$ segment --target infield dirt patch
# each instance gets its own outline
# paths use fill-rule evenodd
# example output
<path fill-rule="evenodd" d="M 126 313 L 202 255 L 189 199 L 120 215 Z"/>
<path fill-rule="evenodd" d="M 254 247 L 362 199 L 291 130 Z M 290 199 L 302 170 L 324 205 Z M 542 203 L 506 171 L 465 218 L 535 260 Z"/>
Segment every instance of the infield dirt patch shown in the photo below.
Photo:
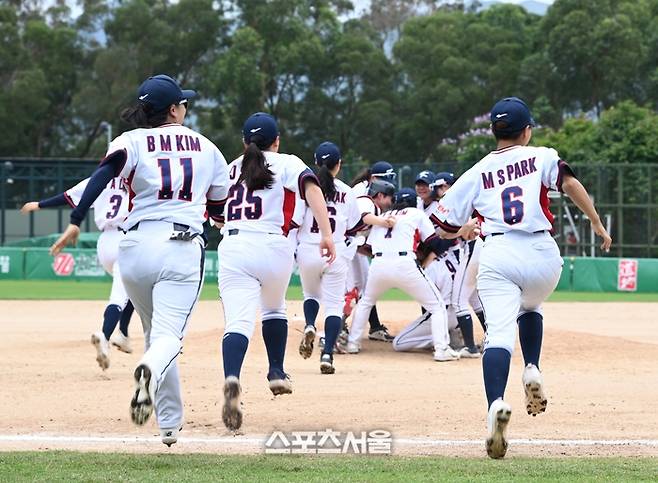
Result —
<path fill-rule="evenodd" d="M 290 325 L 286 366 L 293 380 L 294 394 L 273 398 L 266 382 L 267 360 L 259 329 L 251 342 L 242 374 L 244 425 L 235 443 L 211 449 L 220 452 L 260 452 L 262 447 L 240 443 L 240 438 L 261 438 L 273 431 L 324 430 L 356 431 L 389 429 L 395 438 L 443 440 L 481 440 L 486 431 L 486 407 L 479 359 L 437 364 L 428 353 L 395 353 L 388 343 L 365 341 L 361 355 L 336 355 L 336 375 L 328 376 L 319 373 L 319 351 L 306 361 L 296 352 L 302 331 L 301 302 L 289 302 Z M 514 409 L 509 436 L 514 439 L 617 440 L 658 440 L 658 384 L 658 334 L 656 323 L 657 303 L 550 303 L 545 305 L 545 331 L 542 364 L 549 401 L 547 412 L 535 418 L 526 415 L 521 384 L 522 360 L 518 346 L 513 361 L 506 397 Z M 95 361 L 95 350 L 89 342 L 90 334 L 100 328 L 104 302 L 87 302 L 0 301 L 0 344 L 3 369 L 0 374 L 0 435 L 154 436 L 158 430 L 152 419 L 144 428 L 133 427 L 127 414 L 132 389 L 131 374 L 140 356 L 143 342 L 141 326 L 136 314 L 130 329 L 135 353 L 127 355 L 113 349 L 110 369 L 102 373 Z M 180 364 L 185 406 L 185 427 L 181 437 L 230 437 L 221 422 L 221 342 L 223 319 L 219 302 L 200 302 L 192 318 Z M 617 446 L 511 446 L 509 454 L 629 455 L 658 454 L 658 446 L 621 445 Z M 90 446 L 70 440 L 56 443 L 0 441 L 0 450 L 56 448 L 139 451 L 166 451 L 159 442 L 140 446 L 111 442 Z M 420 307 L 411 302 L 380 302 L 380 316 L 394 333 L 417 315 Z M 469 443 L 447 446 L 406 444 L 394 446 L 396 453 L 483 455 L 483 445 Z M 169 452 L 209 451 L 202 444 L 178 443 Z"/>

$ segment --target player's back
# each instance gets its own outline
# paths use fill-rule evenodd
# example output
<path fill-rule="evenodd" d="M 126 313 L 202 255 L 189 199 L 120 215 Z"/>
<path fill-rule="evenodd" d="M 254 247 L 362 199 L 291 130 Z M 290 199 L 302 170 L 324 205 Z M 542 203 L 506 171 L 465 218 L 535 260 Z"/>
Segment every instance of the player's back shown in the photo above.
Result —
<path fill-rule="evenodd" d="M 94 220 L 99 230 L 116 230 L 125 219 L 128 214 L 129 208 L 129 200 L 128 189 L 122 177 L 116 177 L 111 180 L 92 205 L 94 212 Z M 65 192 L 65 195 L 71 204 L 77 207 L 90 178 L 87 178 Z"/>
<path fill-rule="evenodd" d="M 332 230 L 334 242 L 337 244 L 344 243 L 347 231 L 359 225 L 361 217 L 356 198 L 351 187 L 338 179 L 334 179 L 334 185 L 336 190 L 333 196 L 326 198 L 327 209 Z M 315 244 L 319 244 L 321 240 L 321 236 L 317 222 L 314 217 L 311 210 L 307 208 L 305 211 L 303 222 L 298 235 L 298 243 Z"/>
<path fill-rule="evenodd" d="M 223 190 L 226 180 L 226 162 L 222 154 L 214 144 L 202 135 L 184 126 L 176 124 L 167 124 L 156 128 L 136 129 L 126 132 L 114 140 L 109 150 L 127 149 L 127 166 L 122 173 L 131 170 L 127 175 L 129 187 L 134 194 L 131 200 L 131 211 L 125 224 L 128 229 L 142 220 L 158 220 L 189 225 L 197 232 L 201 232 L 206 210 L 207 195 L 211 186 L 221 186 Z"/>
<path fill-rule="evenodd" d="M 298 200 L 298 193 L 303 190 L 304 175 L 313 176 L 312 172 L 297 156 L 269 151 L 263 151 L 268 169 L 273 173 L 273 181 L 270 188 L 252 191 L 248 190 L 244 182 L 238 182 L 242 168 L 242 156 L 230 163 L 228 168 L 230 185 L 228 198 L 225 208 L 225 224 L 224 231 L 233 230 L 275 234 L 287 234 L 293 215 L 300 212 L 295 210 L 295 205 Z M 301 220 L 294 220 L 297 224 L 301 224 Z"/>
<path fill-rule="evenodd" d="M 561 182 L 559 174 L 559 157 L 555 150 L 543 147 L 527 147 L 517 145 L 491 152 L 465 174 L 469 180 L 470 189 L 474 190 L 473 207 L 484 219 L 482 226 L 483 234 L 500 233 L 516 230 L 532 233 L 552 228 L 553 216 L 549 209 L 548 189 L 558 189 Z"/>
<path fill-rule="evenodd" d="M 409 207 L 401 210 L 392 210 L 384 213 L 382 216 L 394 216 L 396 220 L 394 227 L 390 228 L 378 226 L 373 226 L 367 241 L 372 248 L 373 254 L 379 253 L 390 254 L 405 252 L 410 254 L 415 251 L 421 238 L 426 238 L 433 233 L 433 228 L 429 220 L 423 211 L 413 207 Z"/>

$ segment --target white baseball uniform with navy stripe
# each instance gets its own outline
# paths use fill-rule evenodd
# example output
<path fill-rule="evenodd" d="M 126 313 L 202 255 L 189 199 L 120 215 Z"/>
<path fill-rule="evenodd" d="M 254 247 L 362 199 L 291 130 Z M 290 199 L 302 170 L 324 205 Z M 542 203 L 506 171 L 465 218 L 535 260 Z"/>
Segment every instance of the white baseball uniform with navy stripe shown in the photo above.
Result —
<path fill-rule="evenodd" d="M 382 294 L 390 288 L 398 288 L 403 290 L 423 306 L 431 315 L 432 335 L 434 346 L 437 350 L 447 349 L 449 340 L 446 310 L 446 304 L 435 285 L 417 264 L 415 253 L 418 243 L 435 236 L 435 231 L 429 219 L 424 212 L 414 207 L 390 211 L 383 216 L 396 216 L 396 225 L 391 228 L 373 226 L 368 237 L 374 256 L 370 269 L 364 294 L 357 305 L 349 335 L 349 342 L 358 344 L 364 330 L 371 309 Z"/>
<path fill-rule="evenodd" d="M 122 277 L 129 296 L 140 316 L 144 328 L 146 351 L 141 362 L 149 366 L 157 382 L 155 406 L 160 429 L 178 429 L 183 420 L 183 405 L 179 381 L 177 360 L 182 350 L 182 343 L 191 313 L 197 302 L 204 276 L 205 244 L 201 235 L 209 201 L 220 203 L 227 197 L 229 183 L 226 161 L 217 147 L 201 134 L 179 124 L 166 124 L 156 128 L 136 129 L 124 133 L 112 142 L 108 152 L 124 151 L 125 162 L 119 174 L 127 180 L 131 198 L 130 211 L 122 226 L 126 233 L 120 243 L 119 262 Z"/>
<path fill-rule="evenodd" d="M 321 237 L 317 223 L 310 209 L 306 210 L 303 223 L 299 230 L 297 252 L 296 256 L 305 300 L 312 299 L 323 303 L 325 317 L 334 316 L 341 317 L 344 300 L 344 291 L 348 269 L 353 253 L 345 244 L 346 236 L 353 235 L 362 227 L 362 218 L 356 198 L 351 187 L 336 178 L 334 182 L 336 190 L 334 196 L 326 199 L 329 217 L 337 252 L 337 259 L 331 264 L 327 264 L 326 260 L 321 256 L 319 248 Z"/>
<path fill-rule="evenodd" d="M 526 147 L 517 145 L 492 152 L 461 176 L 441 200 L 439 208 L 440 225 L 447 231 L 454 231 L 467 222 L 475 209 L 482 217 L 482 232 L 486 237 L 481 251 L 477 287 L 487 321 L 487 335 L 485 347 L 498 347 L 513 351 L 516 334 L 516 320 L 519 315 L 531 311 L 540 311 L 541 304 L 554 289 L 559 280 L 562 264 L 558 247 L 548 231 L 552 229 L 553 216 L 549 209 L 548 190 L 560 190 L 564 173 L 573 174 L 568 165 L 561 161 L 556 150 L 543 147 Z"/>
<path fill-rule="evenodd" d="M 286 237 L 291 224 L 301 225 L 301 220 L 293 220 L 297 214 L 303 214 L 303 210 L 295 209 L 296 203 L 305 202 L 304 187 L 308 179 L 315 179 L 315 175 L 297 156 L 269 151 L 264 151 L 267 164 L 274 176 L 272 187 L 251 192 L 243 182 L 238 182 L 242 166 L 242 156 L 231 163 L 228 170 L 231 185 L 224 211 L 225 225 L 222 230 L 223 238 L 218 248 L 219 264 L 219 287 L 225 314 L 225 333 L 239 333 L 250 339 L 254 332 L 257 310 L 261 308 L 262 320 L 286 318 L 285 294 L 292 273 L 294 248 Z"/>

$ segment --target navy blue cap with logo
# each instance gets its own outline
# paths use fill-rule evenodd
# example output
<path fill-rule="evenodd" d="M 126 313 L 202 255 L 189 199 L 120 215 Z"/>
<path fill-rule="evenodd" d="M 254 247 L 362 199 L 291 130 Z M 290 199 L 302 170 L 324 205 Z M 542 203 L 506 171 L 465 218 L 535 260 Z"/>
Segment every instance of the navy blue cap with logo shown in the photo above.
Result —
<path fill-rule="evenodd" d="M 456 182 L 456 178 L 453 173 L 447 172 L 440 172 L 435 175 L 435 179 L 432 186 L 437 187 L 442 186 L 446 184 L 448 185 L 452 185 Z"/>
<path fill-rule="evenodd" d="M 501 100 L 496 103 L 491 110 L 490 116 L 491 122 L 496 132 L 502 134 L 511 134 L 519 132 L 528 126 L 535 127 L 535 122 L 527 105 L 524 101 L 517 97 L 509 97 Z M 501 121 L 505 123 L 505 127 L 496 127 L 495 123 Z"/>
<path fill-rule="evenodd" d="M 392 182 L 396 179 L 396 174 L 393 167 L 389 162 L 385 161 L 378 161 L 374 163 L 370 171 L 372 177 L 374 177 Z"/>
<path fill-rule="evenodd" d="M 150 77 L 141 84 L 138 90 L 138 100 L 143 103 L 148 104 L 152 107 L 155 112 L 165 111 L 171 104 L 184 104 L 187 100 L 196 96 L 195 90 L 183 90 L 175 79 L 163 74 Z"/>
<path fill-rule="evenodd" d="M 424 183 L 428 185 L 430 185 L 434 182 L 435 178 L 435 174 L 432 172 L 428 170 L 424 170 L 419 173 L 416 177 L 415 182 L 416 184 L 420 183 Z"/>
<path fill-rule="evenodd" d="M 320 144 L 316 149 L 314 154 L 314 158 L 316 165 L 321 166 L 327 164 L 335 166 L 338 161 L 341 160 L 341 154 L 340 150 L 337 145 L 331 142 L 327 141 Z"/>
<path fill-rule="evenodd" d="M 257 112 L 259 113 L 252 114 L 245 122 L 243 126 L 243 138 L 245 143 L 248 144 L 253 141 L 262 148 L 269 147 L 276 139 L 279 135 L 279 131 L 277 123 L 274 117 L 269 114 L 262 112 Z"/>
<path fill-rule="evenodd" d="M 402 188 L 395 194 L 394 201 L 395 205 L 399 207 L 402 205 L 409 207 L 417 207 L 417 196 L 415 190 L 410 188 Z"/>

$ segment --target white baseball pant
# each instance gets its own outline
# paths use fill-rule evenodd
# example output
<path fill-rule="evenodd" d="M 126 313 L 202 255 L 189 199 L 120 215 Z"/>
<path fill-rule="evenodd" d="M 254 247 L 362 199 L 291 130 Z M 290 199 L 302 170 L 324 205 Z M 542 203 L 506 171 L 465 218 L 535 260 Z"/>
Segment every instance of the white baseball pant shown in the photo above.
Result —
<path fill-rule="evenodd" d="M 328 264 L 325 258 L 321 256 L 318 244 L 300 244 L 297 248 L 297 260 L 304 298 L 305 301 L 311 299 L 323 304 L 325 317 L 336 316 L 341 317 L 344 300 L 344 293 L 349 261 L 343 254 L 346 250 L 345 244 L 336 246 L 338 255 L 332 264 Z"/>
<path fill-rule="evenodd" d="M 484 308 L 487 324 L 485 348 L 503 348 L 513 354 L 517 330 L 517 318 L 524 313 L 532 311 L 541 312 L 541 304 L 553 292 L 559 280 L 563 261 L 556 243 L 547 231 L 531 234 L 518 231 L 512 231 L 501 235 L 487 237 L 482 248 L 477 283 L 478 292 Z"/>
<path fill-rule="evenodd" d="M 449 339 L 445 304 L 436 286 L 418 265 L 413 254 L 402 256 L 395 253 L 390 255 L 386 254 L 382 256 L 374 258 L 371 265 L 364 294 L 357 304 L 349 335 L 349 342 L 358 344 L 363 334 L 371 308 L 385 291 L 394 288 L 399 288 L 419 302 L 431 314 L 431 323 L 433 343 L 434 347 L 441 350 L 448 347 Z"/>
<path fill-rule="evenodd" d="M 469 304 L 475 312 L 479 312 L 482 308 L 478 296 L 476 288 L 480 255 L 484 242 L 481 238 L 477 238 L 474 242 L 464 243 L 456 273 L 455 273 L 451 300 L 451 304 L 457 316 L 469 315 Z"/>
<path fill-rule="evenodd" d="M 109 300 L 109 305 L 117 305 L 123 309 L 126 306 L 129 299 L 121 277 L 119 265 L 117 262 L 119 251 L 119 245 L 125 234 L 115 228 L 104 231 L 100 234 L 97 244 L 97 256 L 99 261 L 107 273 L 113 276 L 111 292 Z"/>
<path fill-rule="evenodd" d="M 286 311 L 285 296 L 293 268 L 293 248 L 289 240 L 284 235 L 250 232 L 241 229 L 236 235 L 225 234 L 218 248 L 219 264 L 218 278 L 219 288 L 225 316 L 225 333 L 240 333 L 250 340 L 254 332 L 258 309 L 261 308 L 261 320 L 276 319 L 287 319 Z"/>
<path fill-rule="evenodd" d="M 155 406 L 158 424 L 161 429 L 179 428 L 183 419 L 183 405 L 178 374 L 177 359 L 182 350 L 182 343 L 190 316 L 196 304 L 203 282 L 205 254 L 204 243 L 200 236 L 189 241 L 168 240 L 174 231 L 173 223 L 158 221 L 141 221 L 137 230 L 129 231 L 120 243 L 119 252 L 119 263 L 126 290 L 141 319 L 145 337 L 145 353 L 139 363 L 148 365 L 157 382 Z"/>

